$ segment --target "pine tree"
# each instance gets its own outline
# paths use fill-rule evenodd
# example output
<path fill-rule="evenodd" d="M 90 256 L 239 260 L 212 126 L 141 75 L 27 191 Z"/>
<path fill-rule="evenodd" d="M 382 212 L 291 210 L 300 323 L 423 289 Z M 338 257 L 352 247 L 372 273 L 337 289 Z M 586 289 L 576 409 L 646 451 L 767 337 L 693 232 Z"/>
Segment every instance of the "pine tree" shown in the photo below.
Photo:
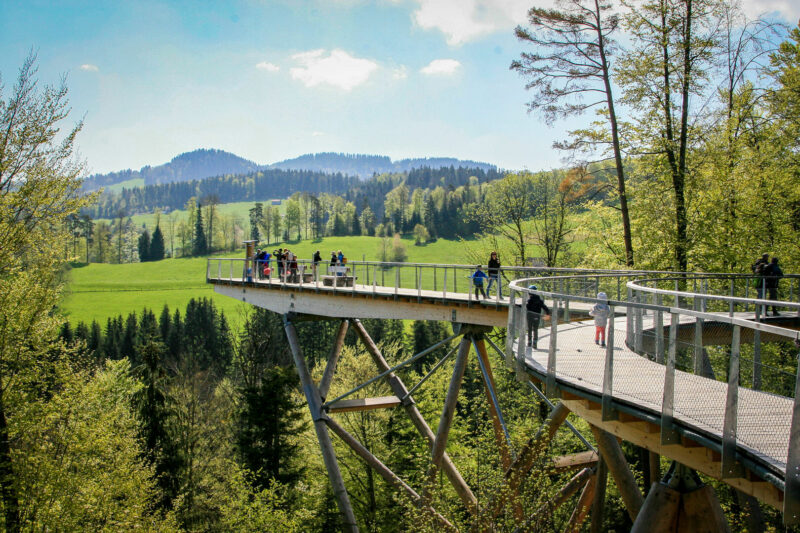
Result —
<path fill-rule="evenodd" d="M 157 225 L 150 242 L 149 251 L 149 261 L 158 261 L 163 259 L 165 255 L 165 248 L 163 235 L 159 225 Z"/>
<path fill-rule="evenodd" d="M 192 256 L 202 256 L 207 254 L 207 243 L 203 227 L 201 204 L 198 204 L 196 212 L 195 229 L 192 252 Z"/>
<path fill-rule="evenodd" d="M 140 237 L 139 236 L 138 243 L 138 248 L 139 258 L 140 262 L 146 262 L 150 260 L 150 237 L 149 233 L 146 228 Z"/>

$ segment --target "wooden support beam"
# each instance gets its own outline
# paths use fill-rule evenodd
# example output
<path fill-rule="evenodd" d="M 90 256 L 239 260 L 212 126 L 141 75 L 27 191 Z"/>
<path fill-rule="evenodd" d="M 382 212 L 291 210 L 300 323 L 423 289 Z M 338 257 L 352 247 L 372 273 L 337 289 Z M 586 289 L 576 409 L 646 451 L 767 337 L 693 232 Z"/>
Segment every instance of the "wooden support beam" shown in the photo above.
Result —
<path fill-rule="evenodd" d="M 631 519 L 635 521 L 644 500 L 635 479 L 628 466 L 623 453 L 615 437 L 596 426 L 590 425 L 591 429 L 598 444 L 599 449 L 605 460 L 618 488 L 624 504 Z"/>
<path fill-rule="evenodd" d="M 486 370 L 486 378 L 487 382 L 484 388 L 487 399 L 488 408 L 492 420 L 495 438 L 500 453 L 501 461 L 505 471 L 511 466 L 511 454 L 505 436 L 498 411 L 494 403 L 490 390 L 497 390 L 493 376 L 491 365 L 485 345 L 484 339 L 480 338 L 475 340 L 475 344 L 478 354 Z"/>
<path fill-rule="evenodd" d="M 553 457 L 551 460 L 552 464 L 552 468 L 557 474 L 565 471 L 581 469 L 587 467 L 593 467 L 598 461 L 599 455 L 595 452 L 590 450 L 583 452 Z"/>
<path fill-rule="evenodd" d="M 582 490 L 576 506 L 564 531 L 566 533 L 579 533 L 584 522 L 590 511 L 596 488 L 597 475 L 596 474 L 591 477 Z"/>
<path fill-rule="evenodd" d="M 596 482 L 594 498 L 592 504 L 592 517 L 590 527 L 590 533 L 601 533 L 602 531 L 606 491 L 608 471 L 605 461 L 601 454 L 596 469 Z"/>
<path fill-rule="evenodd" d="M 523 525 L 515 529 L 514 533 L 528 531 L 531 524 L 540 519 L 551 514 L 557 509 L 588 482 L 595 472 L 590 468 L 585 468 L 574 476 L 565 486 L 561 488 L 551 500 L 541 505 L 526 521 Z"/>
<path fill-rule="evenodd" d="M 363 460 L 380 475 L 392 486 L 396 489 L 405 493 L 417 507 L 429 513 L 448 531 L 457 533 L 458 529 L 443 516 L 430 506 L 425 503 L 418 493 L 393 472 L 367 449 L 354 437 L 341 426 L 331 419 L 326 416 L 325 422 L 330 428 L 335 433 Z"/>
<path fill-rule="evenodd" d="M 680 509 L 681 495 L 678 491 L 670 488 L 661 482 L 653 484 L 648 496 L 632 526 L 631 533 L 674 533 L 677 527 L 678 517 Z"/>
<path fill-rule="evenodd" d="M 371 410 L 396 407 L 401 404 L 401 400 L 395 396 L 386 396 L 382 397 L 365 398 L 359 399 L 341 400 L 329 406 L 328 411 L 334 413 Z"/>
<path fill-rule="evenodd" d="M 442 461 L 442 469 L 467 509 L 472 514 L 476 514 L 478 510 L 477 499 L 445 451 Z M 429 446 L 433 445 L 435 435 L 414 403 L 413 398 L 409 397 L 403 406 L 416 429 L 428 442 Z M 356 319 L 353 323 L 354 328 L 370 354 L 380 373 L 391 369 L 360 321 Z M 399 398 L 407 398 L 408 390 L 401 379 L 392 373 L 385 377 L 395 395 Z"/>
<path fill-rule="evenodd" d="M 711 477 L 719 479 L 720 473 L 721 455 L 717 451 L 704 447 L 676 445 L 662 445 L 659 432 L 661 428 L 657 425 L 652 425 L 655 431 L 643 431 L 640 427 L 615 421 L 602 421 L 601 417 L 599 412 L 586 409 L 579 401 L 569 400 L 562 400 L 572 411 L 590 424 L 601 427 L 606 431 L 626 441 L 636 444 Z M 783 493 L 776 487 L 770 483 L 743 478 L 729 478 L 724 481 L 735 488 L 755 497 L 760 501 L 780 510 L 783 504 Z"/>
<path fill-rule="evenodd" d="M 342 349 L 349 324 L 349 320 L 342 320 L 338 329 L 336 339 L 329 355 L 324 373 L 319 385 L 319 392 L 323 402 L 327 397 L 329 390 Z"/>
<path fill-rule="evenodd" d="M 712 486 L 704 485 L 698 489 L 682 495 L 681 511 L 678 521 L 678 533 L 730 533 L 730 529 Z"/>
<path fill-rule="evenodd" d="M 431 451 L 431 467 L 428 474 L 429 483 L 434 480 L 441 465 L 454 415 L 455 409 L 463 378 L 470 349 L 470 339 L 462 337 L 444 404 L 437 431 Z"/>
<path fill-rule="evenodd" d="M 351 533 L 358 533 L 358 528 L 354 514 L 338 464 L 331 440 L 321 410 L 322 403 L 319 393 L 312 380 L 303 355 L 294 325 L 289 321 L 288 316 L 284 314 L 284 327 L 287 338 L 306 398 L 329 478 L 340 511 L 342 515 L 344 528 Z"/>

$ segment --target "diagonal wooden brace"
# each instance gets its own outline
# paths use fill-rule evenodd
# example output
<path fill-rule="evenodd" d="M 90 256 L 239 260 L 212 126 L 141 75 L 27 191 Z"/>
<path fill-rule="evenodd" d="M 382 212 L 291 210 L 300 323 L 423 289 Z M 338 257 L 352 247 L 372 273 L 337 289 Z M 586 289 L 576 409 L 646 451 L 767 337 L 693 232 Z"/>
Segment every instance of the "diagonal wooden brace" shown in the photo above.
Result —
<path fill-rule="evenodd" d="M 413 400 L 408 394 L 408 390 L 401 379 L 392 373 L 385 377 L 395 395 L 400 398 L 409 398 L 403 405 L 413 424 L 422 437 L 426 439 L 432 448 L 436 436 L 435 435 L 416 406 Z M 443 454 L 441 468 L 453 486 L 463 503 L 471 514 L 477 514 L 478 506 L 476 498 L 446 452 Z M 360 321 L 354 318 L 352 325 L 367 349 L 380 372 L 384 372 L 390 369 L 388 364 Z"/>

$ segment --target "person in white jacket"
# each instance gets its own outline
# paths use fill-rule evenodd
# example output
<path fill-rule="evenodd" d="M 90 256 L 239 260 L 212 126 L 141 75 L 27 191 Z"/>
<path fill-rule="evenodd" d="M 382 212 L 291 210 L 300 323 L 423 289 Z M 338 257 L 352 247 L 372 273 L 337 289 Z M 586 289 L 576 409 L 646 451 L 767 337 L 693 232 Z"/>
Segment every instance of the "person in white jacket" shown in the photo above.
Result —
<path fill-rule="evenodd" d="M 599 344 L 602 348 L 606 346 L 606 331 L 607 321 L 610 314 L 610 308 L 607 302 L 607 295 L 603 292 L 599 292 L 596 299 L 601 300 L 592 309 L 589 313 L 590 316 L 594 317 L 595 327 L 595 344 Z"/>

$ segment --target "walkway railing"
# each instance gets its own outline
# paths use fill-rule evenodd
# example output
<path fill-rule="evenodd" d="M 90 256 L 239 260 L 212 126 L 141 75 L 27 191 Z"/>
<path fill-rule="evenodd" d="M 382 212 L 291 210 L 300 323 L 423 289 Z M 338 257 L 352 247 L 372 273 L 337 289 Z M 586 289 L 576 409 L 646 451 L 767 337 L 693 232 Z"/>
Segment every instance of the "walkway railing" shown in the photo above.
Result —
<path fill-rule="evenodd" d="M 334 284 L 334 289 L 338 291 L 365 291 L 383 289 L 397 294 L 403 291 L 416 291 L 421 295 L 423 291 L 433 291 L 445 299 L 454 296 L 468 296 L 469 300 L 475 300 L 475 288 L 472 277 L 477 265 L 358 261 L 349 261 L 344 265 L 348 270 L 347 277 L 353 277 L 354 283 L 346 287 L 341 283 Z M 323 277 L 328 275 L 330 262 L 324 261 L 315 266 L 310 260 L 297 260 L 297 276 L 279 275 L 277 263 L 273 258 L 269 264 L 271 271 L 269 275 L 263 275 L 263 265 L 251 259 L 237 258 L 209 258 L 207 262 L 206 281 L 265 283 L 318 289 L 326 287 Z M 508 284 L 515 280 L 537 276 L 591 275 L 606 276 L 610 273 L 619 274 L 608 294 L 621 298 L 625 293 L 624 276 L 650 275 L 654 272 L 636 271 L 619 271 L 540 267 L 512 267 L 500 267 L 500 274 L 488 290 L 490 279 L 484 279 L 483 287 L 487 294 L 486 300 L 508 304 Z M 592 296 L 595 286 L 590 283 L 581 285 L 585 296 Z M 488 265 L 480 265 L 484 273 L 488 274 Z M 284 264 L 283 272 L 287 272 Z"/>
<path fill-rule="evenodd" d="M 722 477 L 740 477 L 739 464 L 743 464 L 784 492 L 784 514 L 787 524 L 800 522 L 800 377 L 798 363 L 800 310 L 797 276 L 788 276 L 780 282 L 782 299 L 778 301 L 757 298 L 753 276 L 689 274 L 685 275 L 597 274 L 531 278 L 513 281 L 509 288 L 514 305 L 509 310 L 506 358 L 522 375 L 535 359 L 543 362 L 547 394 L 553 395 L 558 381 L 576 380 L 601 392 L 603 420 L 613 420 L 620 401 L 660 412 L 662 444 L 679 444 L 681 433 L 722 453 Z M 524 303 L 533 292 L 545 299 L 552 312 L 543 329 L 543 350 L 532 351 L 527 345 L 528 317 Z M 607 292 L 611 312 L 604 349 L 594 344 L 587 311 L 598 303 L 597 292 Z M 636 355 L 658 365 L 646 367 L 635 363 Z M 782 315 L 767 318 L 765 310 L 774 308 Z M 598 361 L 593 372 L 587 370 L 585 361 Z M 624 287 L 624 298 L 619 291 L 621 280 Z M 581 355 L 582 367 L 577 362 L 576 355 Z"/>

